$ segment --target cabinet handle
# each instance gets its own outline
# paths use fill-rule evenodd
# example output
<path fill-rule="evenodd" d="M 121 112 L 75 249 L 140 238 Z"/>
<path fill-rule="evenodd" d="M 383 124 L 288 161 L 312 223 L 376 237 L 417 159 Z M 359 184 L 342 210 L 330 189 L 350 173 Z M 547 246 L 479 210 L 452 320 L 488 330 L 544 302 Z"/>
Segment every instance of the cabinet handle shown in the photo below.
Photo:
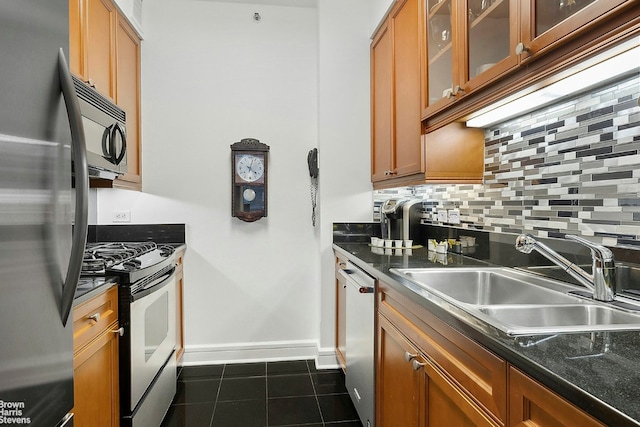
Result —
<path fill-rule="evenodd" d="M 459 85 L 457 85 L 452 92 L 453 96 L 457 96 L 456 97 L 462 94 L 463 96 L 466 92 L 464 88 L 463 88 Z"/>
<path fill-rule="evenodd" d="M 413 366 L 414 371 L 417 371 L 426 365 L 425 363 L 421 363 L 416 360 L 413 360 L 412 366 Z"/>
<path fill-rule="evenodd" d="M 86 82 L 89 86 L 95 89 L 96 87 L 96 86 L 92 79 L 90 77 Z"/>
<path fill-rule="evenodd" d="M 346 264 L 347 263 L 341 262 L 338 264 L 341 269 L 342 269 L 346 268 Z"/>
<path fill-rule="evenodd" d="M 516 55 L 520 55 L 525 52 L 529 52 L 530 50 L 529 48 L 525 46 L 521 41 L 520 43 L 518 43 L 515 49 L 515 51 Z"/>
<path fill-rule="evenodd" d="M 417 354 L 413 354 L 408 352 L 405 352 L 404 357 L 407 363 L 413 360 L 418 356 Z"/>
<path fill-rule="evenodd" d="M 123 327 L 120 327 L 120 328 L 116 330 L 112 330 L 111 332 L 118 334 L 122 337 L 123 336 L 125 331 Z"/>
<path fill-rule="evenodd" d="M 95 313 L 95 314 L 88 316 L 87 319 L 92 320 L 97 323 L 98 322 L 99 322 L 101 315 L 100 317 L 100 313 Z"/>

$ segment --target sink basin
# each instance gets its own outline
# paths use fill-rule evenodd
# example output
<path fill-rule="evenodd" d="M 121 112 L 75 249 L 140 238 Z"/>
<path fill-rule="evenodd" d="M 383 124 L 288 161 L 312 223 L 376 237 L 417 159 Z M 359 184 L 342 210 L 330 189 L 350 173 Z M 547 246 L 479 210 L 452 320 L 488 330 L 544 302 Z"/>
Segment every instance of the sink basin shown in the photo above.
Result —
<path fill-rule="evenodd" d="M 534 274 L 503 267 L 484 267 L 486 268 L 463 269 L 432 268 L 418 269 L 390 269 L 391 273 L 397 274 L 430 293 L 441 298 L 460 310 L 455 312 L 460 317 L 466 318 L 470 315 L 510 335 L 555 334 L 569 332 L 585 332 L 615 330 L 640 330 L 640 312 L 628 311 L 568 294 L 569 291 L 585 289 Z"/>
<path fill-rule="evenodd" d="M 528 334 L 572 332 L 582 332 L 608 330 L 640 329 L 640 315 L 601 305 L 585 304 L 578 305 L 559 305 L 537 306 L 495 306 L 479 308 L 479 312 L 489 317 L 489 323 L 497 322 L 501 324 L 503 330 L 508 333 Z"/>
<path fill-rule="evenodd" d="M 475 305 L 518 304 L 554 304 L 581 303 L 581 299 L 562 293 L 576 288 L 555 286 L 555 290 L 539 285 L 545 280 L 531 275 L 519 273 L 506 268 L 450 269 L 392 269 L 391 271 L 401 275 L 430 291 L 461 303 Z"/>

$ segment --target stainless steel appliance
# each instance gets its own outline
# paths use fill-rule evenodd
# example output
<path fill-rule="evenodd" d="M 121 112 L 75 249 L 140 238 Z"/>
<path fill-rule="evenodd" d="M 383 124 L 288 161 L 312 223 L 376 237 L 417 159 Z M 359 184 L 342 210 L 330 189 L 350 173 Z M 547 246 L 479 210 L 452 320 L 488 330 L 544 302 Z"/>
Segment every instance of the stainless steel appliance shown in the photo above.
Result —
<path fill-rule="evenodd" d="M 420 227 L 420 222 L 422 210 L 422 199 L 389 199 L 384 202 L 381 207 L 381 218 L 382 238 L 394 240 L 398 239 L 402 240 L 413 239 L 417 231 Z"/>
<path fill-rule="evenodd" d="M 375 279 L 352 263 L 347 262 L 346 268 L 338 272 L 344 276 L 347 284 L 346 293 L 346 387 L 357 411 L 363 426 L 368 427 L 375 426 L 374 336 L 375 332 Z"/>
<path fill-rule="evenodd" d="M 126 139 L 126 116 L 125 112 L 108 99 L 102 96 L 95 90 L 74 76 L 73 79 L 75 88 L 79 101 L 86 138 L 87 156 L 90 176 L 114 180 L 117 176 L 127 172 Z"/>
<path fill-rule="evenodd" d="M 81 116 L 66 58 L 69 34 L 67 0 L 23 1 L 0 1 L 0 156 L 0 403 L 0 423 L 47 427 L 72 424 L 73 390 L 73 351 L 72 322 L 68 321 L 78 280 L 87 233 L 88 189 L 87 167 Z M 72 186 L 72 157 L 75 170 L 75 190 Z M 75 213 L 73 206 L 75 192 Z"/>
<path fill-rule="evenodd" d="M 88 277 L 99 275 L 117 275 L 119 285 L 119 319 L 122 330 L 120 341 L 120 378 L 121 426 L 151 427 L 159 426 L 171 403 L 176 391 L 175 332 L 176 282 L 174 249 L 170 246 L 159 246 L 152 242 L 135 243 L 106 243 L 88 244 L 83 263 L 83 273 Z"/>

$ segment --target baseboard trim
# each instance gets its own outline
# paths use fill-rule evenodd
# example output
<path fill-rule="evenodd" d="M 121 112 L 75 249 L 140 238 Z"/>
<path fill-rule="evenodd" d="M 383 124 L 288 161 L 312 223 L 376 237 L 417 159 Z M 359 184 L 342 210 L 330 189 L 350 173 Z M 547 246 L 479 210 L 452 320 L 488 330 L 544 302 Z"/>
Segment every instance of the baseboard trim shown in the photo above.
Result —
<path fill-rule="evenodd" d="M 252 343 L 236 343 L 220 345 L 186 346 L 182 362 L 182 366 L 208 365 L 230 363 L 246 363 L 293 360 L 314 359 L 317 369 L 335 369 L 340 367 L 334 348 L 320 348 L 317 341 L 309 340 L 300 340 L 298 341 L 276 341 Z"/>

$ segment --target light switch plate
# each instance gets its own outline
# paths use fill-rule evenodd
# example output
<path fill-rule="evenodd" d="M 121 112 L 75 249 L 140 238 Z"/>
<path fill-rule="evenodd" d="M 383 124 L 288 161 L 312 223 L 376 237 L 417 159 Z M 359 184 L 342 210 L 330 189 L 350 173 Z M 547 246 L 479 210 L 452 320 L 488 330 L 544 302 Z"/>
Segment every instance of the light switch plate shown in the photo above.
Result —
<path fill-rule="evenodd" d="M 460 213 L 459 209 L 453 209 L 448 211 L 448 213 L 449 223 L 454 224 L 460 224 Z"/>
<path fill-rule="evenodd" d="M 448 218 L 447 211 L 445 210 L 440 210 L 437 212 L 438 218 L 438 222 L 442 222 L 444 223 L 448 222 Z"/>

